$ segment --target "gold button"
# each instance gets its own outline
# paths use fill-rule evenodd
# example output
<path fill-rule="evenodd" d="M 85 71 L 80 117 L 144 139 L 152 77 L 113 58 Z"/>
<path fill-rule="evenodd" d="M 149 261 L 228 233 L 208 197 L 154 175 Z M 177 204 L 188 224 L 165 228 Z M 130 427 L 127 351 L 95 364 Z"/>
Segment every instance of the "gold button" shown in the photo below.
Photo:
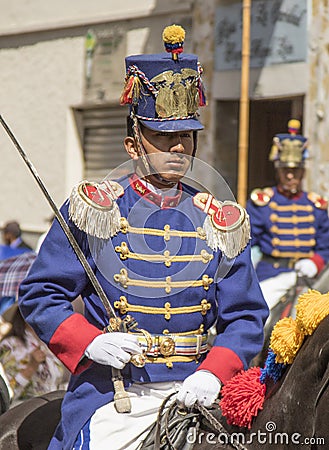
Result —
<path fill-rule="evenodd" d="M 169 337 L 165 337 L 167 338 L 162 339 L 160 343 L 160 351 L 163 356 L 170 356 L 174 354 L 175 348 L 175 344 L 173 339 Z"/>

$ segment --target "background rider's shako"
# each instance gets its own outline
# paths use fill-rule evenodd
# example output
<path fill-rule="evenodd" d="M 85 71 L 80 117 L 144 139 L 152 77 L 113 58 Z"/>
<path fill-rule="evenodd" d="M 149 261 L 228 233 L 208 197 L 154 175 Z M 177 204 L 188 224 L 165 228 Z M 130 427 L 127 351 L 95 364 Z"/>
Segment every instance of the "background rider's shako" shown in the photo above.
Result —
<path fill-rule="evenodd" d="M 288 133 L 280 133 L 275 135 L 273 139 L 273 143 L 269 157 L 270 161 L 273 161 L 276 168 L 283 167 L 288 167 L 292 168 L 297 167 L 304 167 L 305 161 L 309 156 L 308 149 L 307 151 L 308 139 L 299 133 L 300 129 L 300 122 L 294 118 L 288 121 Z"/>

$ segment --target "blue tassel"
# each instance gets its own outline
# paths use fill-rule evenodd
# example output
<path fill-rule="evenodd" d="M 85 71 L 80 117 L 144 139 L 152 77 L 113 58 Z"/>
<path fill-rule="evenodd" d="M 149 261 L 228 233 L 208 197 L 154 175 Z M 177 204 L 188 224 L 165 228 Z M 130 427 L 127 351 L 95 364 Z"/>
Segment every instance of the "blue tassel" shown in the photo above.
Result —
<path fill-rule="evenodd" d="M 277 364 L 275 360 L 276 356 L 273 350 L 269 349 L 268 355 L 263 369 L 261 369 L 261 374 L 260 379 L 261 383 L 265 383 L 267 378 L 271 378 L 275 383 L 281 378 L 284 370 L 287 366 L 286 364 L 278 363 Z"/>

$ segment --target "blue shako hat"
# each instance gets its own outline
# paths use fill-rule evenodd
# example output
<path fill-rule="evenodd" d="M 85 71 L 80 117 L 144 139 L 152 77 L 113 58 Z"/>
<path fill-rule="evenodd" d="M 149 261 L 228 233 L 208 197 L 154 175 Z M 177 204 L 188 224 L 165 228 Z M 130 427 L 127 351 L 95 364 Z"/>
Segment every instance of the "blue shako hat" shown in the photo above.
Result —
<path fill-rule="evenodd" d="M 198 108 L 206 104 L 204 90 L 201 78 L 202 71 L 197 55 L 182 53 L 185 34 L 184 29 L 176 24 L 163 29 L 163 38 L 167 53 L 134 55 L 125 58 L 126 70 L 125 85 L 120 100 L 122 105 L 129 104 L 131 117 L 136 118 L 145 126 L 153 130 L 171 132 L 183 130 L 202 130 L 203 126 L 198 119 Z"/>
<path fill-rule="evenodd" d="M 296 168 L 305 166 L 305 160 L 310 157 L 307 147 L 308 143 L 308 139 L 304 136 L 298 133 L 300 129 L 300 121 L 292 118 L 288 123 L 288 133 L 284 133 L 276 134 L 273 139 L 273 143 L 270 154 L 269 159 L 274 162 L 275 168 L 286 167 Z"/>

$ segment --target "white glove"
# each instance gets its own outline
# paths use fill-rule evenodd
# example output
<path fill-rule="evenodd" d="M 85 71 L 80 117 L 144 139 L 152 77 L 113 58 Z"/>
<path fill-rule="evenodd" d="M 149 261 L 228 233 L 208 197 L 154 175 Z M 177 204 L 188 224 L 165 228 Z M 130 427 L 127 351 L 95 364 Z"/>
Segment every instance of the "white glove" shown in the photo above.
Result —
<path fill-rule="evenodd" d="M 210 372 L 205 370 L 200 370 L 189 376 L 185 379 L 182 386 L 179 391 L 177 395 L 177 400 L 178 404 L 182 404 L 187 407 L 191 407 L 196 401 L 200 404 L 206 407 L 210 407 L 214 402 L 217 398 L 221 388 L 221 383 L 219 379 L 214 375 Z"/>
<path fill-rule="evenodd" d="M 313 278 L 317 275 L 318 271 L 316 264 L 310 259 L 302 259 L 298 261 L 297 261 L 295 265 L 295 269 L 298 275 L 301 276 L 305 276 L 309 278 Z"/>
<path fill-rule="evenodd" d="M 113 366 L 114 368 L 121 369 L 128 363 L 132 354 L 141 354 L 142 350 L 138 343 L 137 337 L 130 334 L 118 332 L 113 332 L 111 333 L 105 333 L 97 336 L 88 346 L 85 351 L 85 355 L 90 359 L 100 364 Z"/>

